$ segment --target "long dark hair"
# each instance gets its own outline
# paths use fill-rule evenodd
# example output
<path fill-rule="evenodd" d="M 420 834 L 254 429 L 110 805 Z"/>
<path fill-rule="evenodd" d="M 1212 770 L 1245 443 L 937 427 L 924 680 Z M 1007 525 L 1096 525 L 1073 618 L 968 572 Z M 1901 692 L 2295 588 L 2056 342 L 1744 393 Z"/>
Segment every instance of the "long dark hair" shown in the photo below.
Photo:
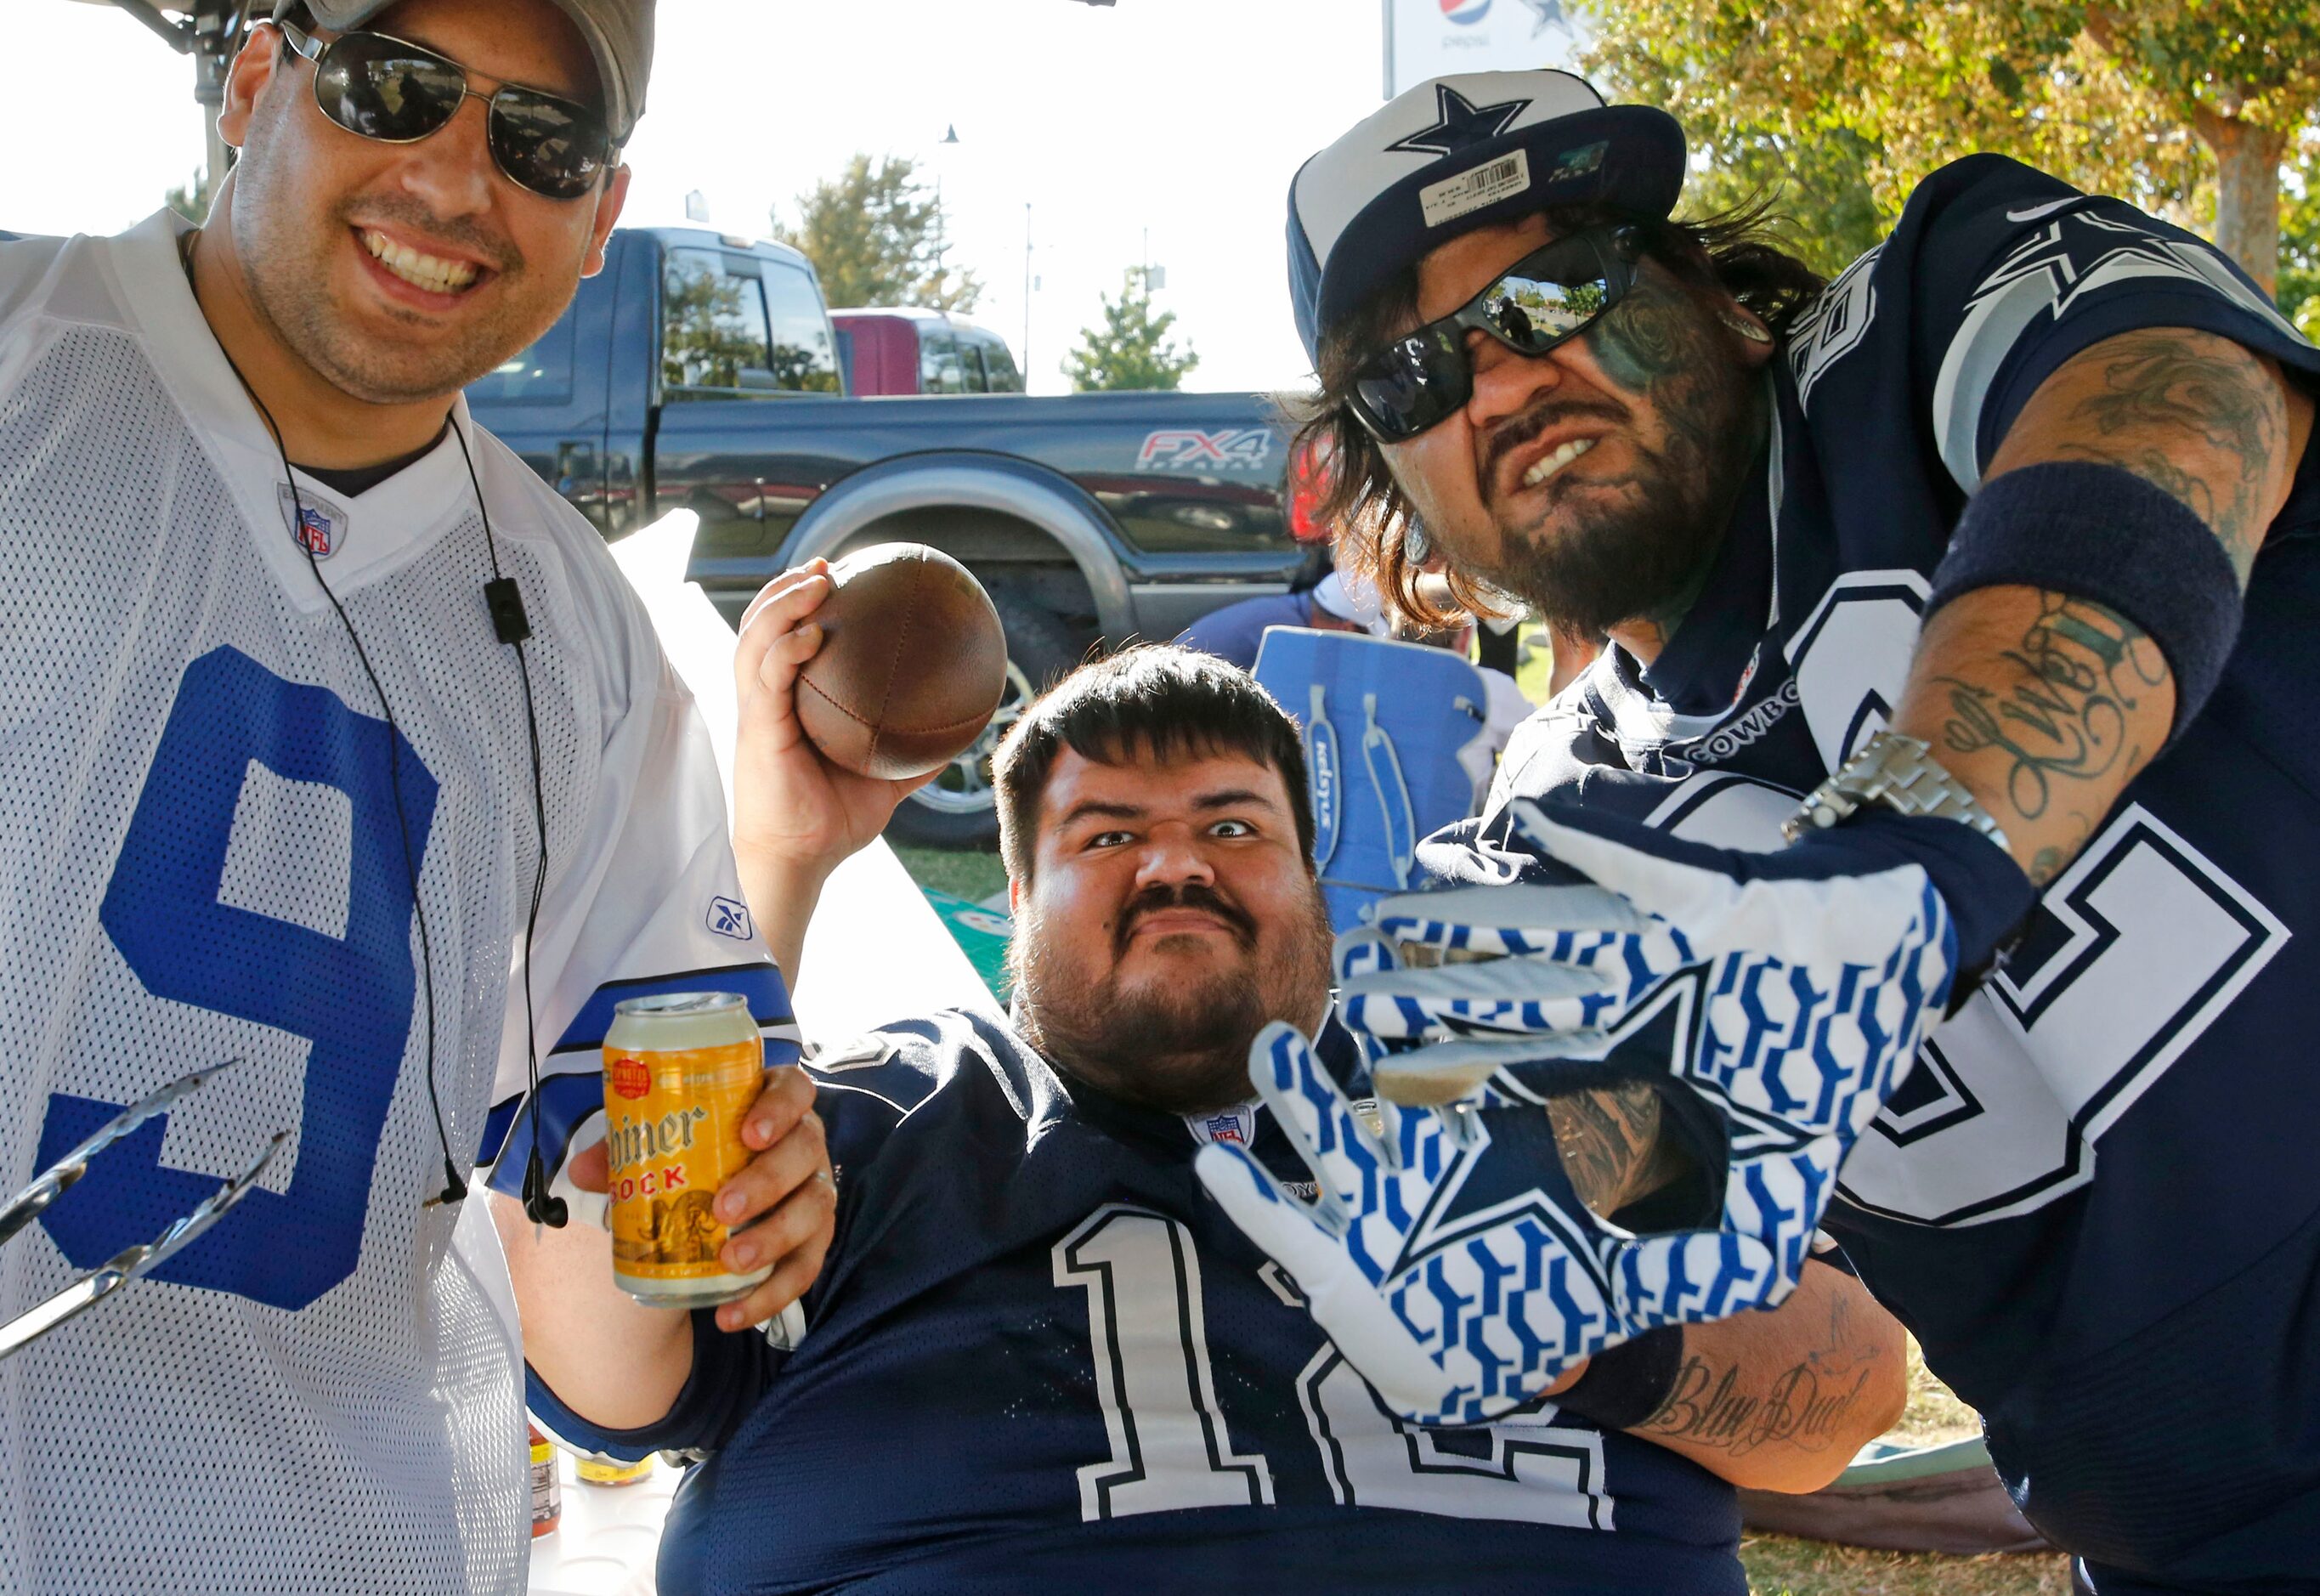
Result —
<path fill-rule="evenodd" d="M 1473 580 L 1454 570 L 1446 574 L 1449 606 L 1419 588 L 1420 569 L 1408 556 L 1404 540 L 1412 508 L 1388 467 L 1382 448 L 1355 418 L 1346 400 L 1356 369 L 1369 354 L 1415 319 L 1417 272 L 1413 264 L 1323 339 L 1319 353 L 1318 392 L 1282 395 L 1276 399 L 1295 431 L 1291 457 L 1310 461 L 1313 518 L 1332 528 L 1338 569 L 1370 579 L 1392 605 L 1421 626 L 1440 628 L 1462 621 L 1464 611 L 1504 609 Z M 1631 225 L 1642 234 L 1645 254 L 1691 287 L 1726 293 L 1764 322 L 1780 342 L 1826 284 L 1823 277 L 1779 246 L 1774 197 L 1761 194 L 1733 208 L 1690 222 L 1640 216 L 1602 204 L 1558 208 L 1550 214 L 1557 235 L 1606 224 Z"/>

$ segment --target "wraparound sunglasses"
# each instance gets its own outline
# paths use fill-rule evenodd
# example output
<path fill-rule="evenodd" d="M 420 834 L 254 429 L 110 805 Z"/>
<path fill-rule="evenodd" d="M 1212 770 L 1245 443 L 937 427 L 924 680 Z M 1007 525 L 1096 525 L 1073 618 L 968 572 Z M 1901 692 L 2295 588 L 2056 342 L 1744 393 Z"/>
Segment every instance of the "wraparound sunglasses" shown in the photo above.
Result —
<path fill-rule="evenodd" d="M 389 143 L 418 142 L 448 125 L 468 96 L 487 101 L 486 141 L 497 166 L 512 183 L 547 198 L 569 201 L 588 192 L 612 156 L 611 136 L 601 117 L 584 104 L 536 89 L 506 83 L 487 97 L 468 88 L 467 68 L 433 50 L 381 32 L 357 30 L 322 43 L 290 23 L 277 23 L 293 50 L 314 64 L 314 94 L 319 107 L 336 125 L 364 138 Z"/>
<path fill-rule="evenodd" d="M 1473 328 L 1521 355 L 1536 357 L 1583 332 L 1620 300 L 1632 285 L 1642 241 L 1633 227 L 1610 225 L 1563 238 L 1520 259 L 1453 313 L 1422 325 L 1365 358 L 1355 373 L 1348 398 L 1355 415 L 1374 435 L 1386 441 L 1406 440 L 1435 426 L 1467 403 L 1473 392 L 1473 372 L 1464 334 Z"/>

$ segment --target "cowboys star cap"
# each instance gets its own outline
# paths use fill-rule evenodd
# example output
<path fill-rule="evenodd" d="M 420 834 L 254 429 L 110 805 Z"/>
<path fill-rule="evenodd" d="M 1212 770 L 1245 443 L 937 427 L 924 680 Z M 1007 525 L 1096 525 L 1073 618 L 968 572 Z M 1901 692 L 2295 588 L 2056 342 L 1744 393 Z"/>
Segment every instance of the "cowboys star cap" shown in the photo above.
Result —
<path fill-rule="evenodd" d="M 1320 340 L 1373 294 L 1440 244 L 1471 230 L 1558 205 L 1605 201 L 1636 213 L 1664 218 L 1676 204 L 1685 169 L 1685 143 L 1680 125 L 1663 111 L 1643 105 L 1608 105 L 1585 80 L 1563 71 L 1543 69 L 1440 77 L 1406 91 L 1306 161 L 1291 182 L 1288 232 L 1291 300 L 1306 350 L 1317 362 Z"/>
<path fill-rule="evenodd" d="M 655 0 L 552 0 L 575 26 L 594 59 L 604 102 L 603 111 L 616 146 L 627 143 L 642 112 L 652 56 Z M 304 0 L 315 23 L 338 33 L 363 26 L 391 7 L 395 0 Z M 293 9 L 298 0 L 277 0 L 273 14 L 277 20 Z"/>

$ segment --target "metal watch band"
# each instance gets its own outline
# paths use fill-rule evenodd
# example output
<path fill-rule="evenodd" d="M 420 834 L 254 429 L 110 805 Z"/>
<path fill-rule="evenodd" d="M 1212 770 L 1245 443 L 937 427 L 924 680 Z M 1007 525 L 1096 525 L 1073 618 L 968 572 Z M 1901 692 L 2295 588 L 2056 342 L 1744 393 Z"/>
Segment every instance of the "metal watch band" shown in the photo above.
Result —
<path fill-rule="evenodd" d="M 2010 847 L 2002 828 L 1965 787 L 1932 757 L 1928 743 L 1885 730 L 1875 734 L 1858 752 L 1804 800 L 1799 811 L 1782 824 L 1783 838 L 1793 844 L 1809 829 L 1831 828 L 1855 814 L 1864 803 L 1876 803 L 1906 815 L 1939 817 L 1969 825 L 2003 849 Z"/>

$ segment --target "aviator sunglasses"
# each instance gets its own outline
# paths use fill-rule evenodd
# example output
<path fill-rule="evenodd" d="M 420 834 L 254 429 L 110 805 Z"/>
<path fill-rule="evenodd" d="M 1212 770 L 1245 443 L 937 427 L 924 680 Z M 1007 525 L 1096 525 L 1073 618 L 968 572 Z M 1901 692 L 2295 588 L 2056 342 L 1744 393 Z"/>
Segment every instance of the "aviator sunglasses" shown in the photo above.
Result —
<path fill-rule="evenodd" d="M 1368 357 L 1356 369 L 1348 398 L 1356 417 L 1379 439 L 1393 443 L 1412 438 L 1437 424 L 1467 403 L 1473 389 L 1465 331 L 1474 329 L 1519 354 L 1536 358 L 1584 331 L 1623 297 L 1632 286 L 1642 241 L 1632 226 L 1594 228 L 1557 240 L 1520 259 L 1453 313 L 1422 325 Z"/>
<path fill-rule="evenodd" d="M 315 65 L 314 91 L 318 106 L 337 126 L 368 140 L 405 144 L 425 139 L 448 125 L 468 96 L 487 101 L 487 144 L 499 168 L 512 183 L 547 198 L 569 201 L 588 192 L 612 154 L 612 140 L 598 114 L 578 103 L 535 89 L 505 83 L 487 97 L 468 88 L 467 68 L 440 54 L 385 33 L 355 30 L 322 44 L 291 24 L 277 23 L 292 49 Z"/>

